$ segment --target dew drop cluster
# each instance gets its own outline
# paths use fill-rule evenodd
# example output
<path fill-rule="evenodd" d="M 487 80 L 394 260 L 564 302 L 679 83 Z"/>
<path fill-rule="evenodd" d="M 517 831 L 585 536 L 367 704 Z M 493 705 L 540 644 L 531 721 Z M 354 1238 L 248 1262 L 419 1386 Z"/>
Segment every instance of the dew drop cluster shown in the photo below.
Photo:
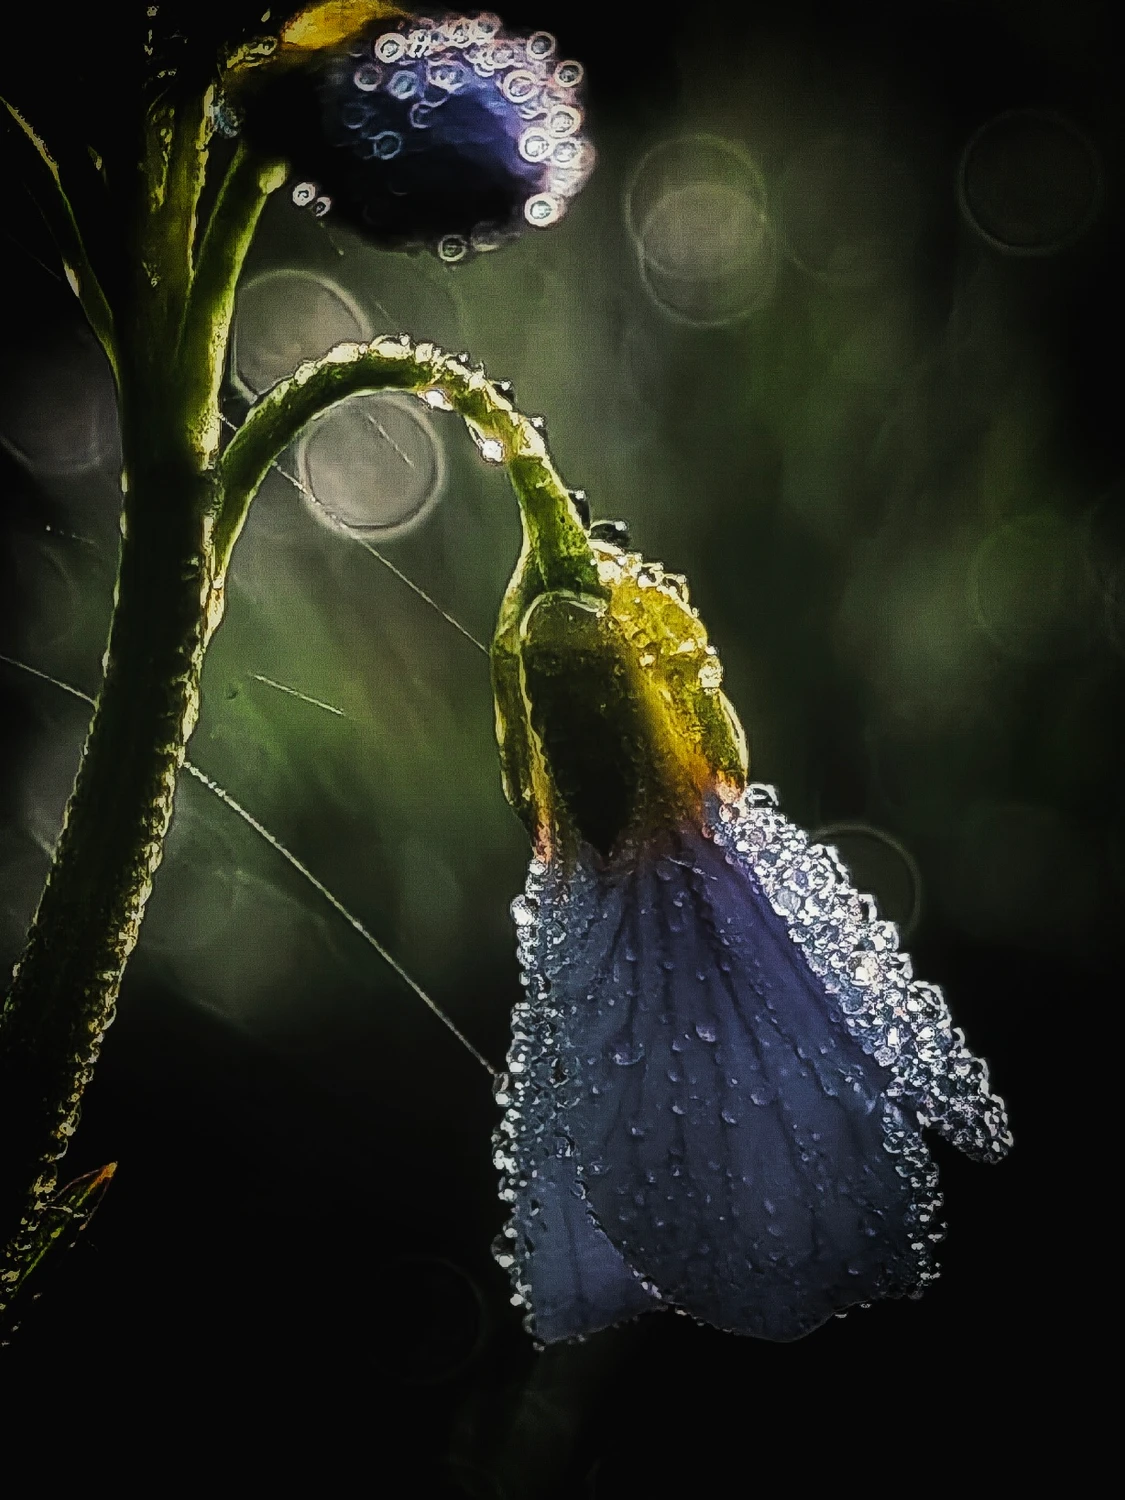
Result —
<path fill-rule="evenodd" d="M 1003 1104 L 989 1089 L 987 1066 L 969 1052 L 938 987 L 916 980 L 893 923 L 884 920 L 838 859 L 780 813 L 774 788 L 754 784 L 734 804 L 714 798 L 702 825 L 668 830 L 605 861 L 584 849 L 573 861 L 533 859 L 524 893 L 512 906 L 524 994 L 516 1008 L 494 1157 L 510 1219 L 495 1248 L 530 1332 L 546 1342 L 582 1335 L 653 1309 L 672 1307 L 715 1326 L 776 1340 L 802 1336 L 834 1313 L 881 1298 L 920 1294 L 937 1276 L 933 1251 L 944 1235 L 937 1172 L 921 1133 L 932 1128 L 977 1160 L 997 1161 L 1012 1144 Z"/>
<path fill-rule="evenodd" d="M 582 64 L 559 56 L 555 38 L 544 30 L 525 35 L 507 35 L 496 15 L 453 15 L 437 23 L 410 17 L 356 41 L 324 70 L 318 90 L 324 128 L 335 158 L 326 173 L 301 178 L 292 189 L 293 203 L 318 215 L 345 205 L 376 237 L 401 246 L 426 245 L 449 265 L 497 248 L 529 227 L 548 228 L 559 220 L 594 168 L 594 147 L 583 133 Z"/>
<path fill-rule="evenodd" d="M 732 861 L 747 865 L 776 913 L 783 917 L 810 970 L 819 978 L 847 1028 L 867 1053 L 892 1074 L 887 1097 L 916 1111 L 920 1120 L 976 1161 L 995 1161 L 1005 1155 L 1012 1142 L 1003 1101 L 990 1092 L 987 1064 L 968 1050 L 963 1033 L 955 1027 L 941 987 L 914 978 L 911 957 L 900 950 L 897 924 L 881 919 L 874 898 L 854 889 L 851 875 L 834 848 L 812 842 L 807 833 L 780 813 L 776 788 L 752 783 L 738 805 L 718 807 L 712 836 Z"/>

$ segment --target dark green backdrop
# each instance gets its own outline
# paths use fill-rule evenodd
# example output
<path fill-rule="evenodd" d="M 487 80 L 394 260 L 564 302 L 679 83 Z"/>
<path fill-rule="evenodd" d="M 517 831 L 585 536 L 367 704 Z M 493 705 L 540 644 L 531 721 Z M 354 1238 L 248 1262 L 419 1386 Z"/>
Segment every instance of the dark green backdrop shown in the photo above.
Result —
<path fill-rule="evenodd" d="M 810 829 L 846 825 L 838 841 L 891 914 L 909 922 L 917 973 L 940 984 L 1011 1108 L 1016 1149 L 995 1171 L 939 1154 L 951 1226 L 941 1284 L 922 1301 L 859 1311 L 789 1348 L 743 1342 L 668 1316 L 545 1355 L 534 1354 L 487 1247 L 502 1221 L 488 1145 L 495 1112 L 485 1074 L 372 952 L 231 812 L 186 780 L 145 928 L 71 1155 L 75 1172 L 119 1159 L 119 1177 L 88 1234 L 4 1357 L 13 1385 L 76 1439 L 90 1421 L 116 1435 L 114 1465 L 130 1468 L 159 1432 L 164 1457 L 222 1442 L 263 1479 L 308 1463 L 315 1494 L 351 1493 L 350 1471 L 393 1494 L 621 1497 L 655 1493 L 681 1463 L 701 1495 L 734 1493 L 779 1472 L 955 1476 L 959 1428 L 998 1465 L 1059 1454 L 1079 1332 L 1100 1329 L 1112 1153 L 1094 1116 L 1116 1085 L 1108 1029 L 1125 887 L 1120 711 L 1125 647 L 1125 507 L 1120 466 L 1121 104 L 1105 5 L 968 3 L 643 7 L 548 2 L 504 15 L 553 29 L 587 65 L 597 172 L 560 227 L 464 265 L 379 253 L 274 201 L 247 276 L 297 269 L 337 287 L 366 332 L 407 330 L 479 358 L 547 423 L 558 466 L 601 516 L 628 518 L 636 546 L 687 574 L 749 733 L 754 771 Z M 229 611 L 210 655 L 192 756 L 326 881 L 487 1055 L 500 1061 L 517 980 L 507 904 L 522 884 L 526 841 L 500 796 L 485 657 L 355 541 L 317 522 L 293 485 L 271 476 L 236 554 Z M 4 222 L 0 458 L 5 530 L 2 651 L 94 691 L 110 599 L 116 522 L 111 416 L 103 377 L 50 262 L 35 211 L 12 174 Z M 372 542 L 467 630 L 485 640 L 517 546 L 517 515 L 502 474 L 482 466 L 452 418 L 432 418 L 445 487 L 409 533 Z M 36 897 L 85 726 L 80 705 L 3 668 L 0 920 L 6 962 Z M 132 103 L 133 18 L 42 9 L 40 41 L 4 46 L 0 85 L 49 133 L 108 140 Z M 246 362 L 318 352 L 316 324 L 289 282 L 239 325 Z M 360 434 L 378 466 L 349 482 L 375 519 L 402 496 L 401 454 Z M 191 36 L 221 30 L 209 8 L 183 6 Z M 645 155 L 682 137 L 704 137 L 674 156 Z"/>

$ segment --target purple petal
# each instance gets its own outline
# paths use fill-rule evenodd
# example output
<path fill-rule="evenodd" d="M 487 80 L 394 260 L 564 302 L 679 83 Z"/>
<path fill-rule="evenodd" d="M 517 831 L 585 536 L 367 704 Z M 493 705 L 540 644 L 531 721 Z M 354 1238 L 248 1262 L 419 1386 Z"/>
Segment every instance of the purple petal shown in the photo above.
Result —
<path fill-rule="evenodd" d="M 709 837 L 698 827 L 669 831 L 639 851 L 603 866 L 591 856 L 570 871 L 533 865 L 527 896 L 514 906 L 530 997 L 517 1014 L 507 1123 L 504 1192 L 513 1204 L 515 1273 L 540 1337 L 549 1340 L 606 1325 L 629 1275 L 634 1291 L 617 1316 L 642 1310 L 649 1292 L 710 1324 L 770 1339 L 798 1338 L 850 1304 L 913 1291 L 932 1278 L 932 1242 L 938 1238 L 935 1172 L 919 1136 L 920 1115 L 976 1154 L 995 1159 L 1008 1144 L 1000 1104 L 987 1093 L 986 1073 L 951 1032 L 939 991 L 913 984 L 893 931 L 852 892 L 844 871 L 754 791 Z M 609 1260 L 594 1231 L 613 1244 L 622 1266 Z"/>

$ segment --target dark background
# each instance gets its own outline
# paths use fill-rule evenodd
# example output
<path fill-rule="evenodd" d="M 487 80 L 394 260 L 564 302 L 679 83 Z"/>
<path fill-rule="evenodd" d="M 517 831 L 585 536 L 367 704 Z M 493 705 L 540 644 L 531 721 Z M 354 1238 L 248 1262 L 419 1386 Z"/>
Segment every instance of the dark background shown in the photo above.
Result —
<path fill-rule="evenodd" d="M 373 252 L 271 204 L 249 271 L 299 265 L 345 286 L 375 319 L 469 349 L 548 420 L 559 465 L 602 513 L 628 516 L 636 545 L 688 574 L 749 733 L 756 776 L 779 784 L 784 809 L 811 828 L 859 824 L 854 853 L 894 916 L 920 906 L 909 942 L 918 974 L 939 983 L 1010 1106 L 1017 1147 L 1000 1168 L 975 1167 L 936 1143 L 950 1225 L 940 1284 L 922 1300 L 857 1311 L 790 1347 L 743 1341 L 667 1315 L 544 1354 L 533 1351 L 488 1248 L 502 1221 L 488 1145 L 495 1114 L 485 1075 L 383 965 L 247 830 L 185 781 L 158 891 L 67 1163 L 77 1173 L 117 1159 L 120 1173 L 92 1226 L 3 1355 L 11 1410 L 49 1425 L 87 1456 L 162 1493 L 192 1456 L 266 1482 L 297 1475 L 324 1495 L 367 1484 L 405 1494 L 611 1497 L 659 1493 L 681 1474 L 701 1496 L 772 1482 L 942 1483 L 1070 1460 L 1090 1338 L 1105 1339 L 1115 1152 L 1096 1116 L 1115 1086 L 1108 1028 L 1125 883 L 1125 808 L 1119 782 L 1125 559 L 1120 457 L 1121 93 L 1104 4 L 696 5 L 667 20 L 645 7 L 546 3 L 507 9 L 509 24 L 549 27 L 586 66 L 599 169 L 561 227 L 462 268 Z M 270 481 L 236 559 L 230 611 L 210 656 L 193 754 L 339 893 L 491 1059 L 500 1060 L 517 981 L 506 904 L 522 884 L 523 836 L 498 793 L 484 659 L 365 554 L 311 520 L 285 483 Z M 110 595 L 115 523 L 112 443 L 76 466 L 105 424 L 104 384 L 41 231 L 17 166 L 5 167 L 0 484 L 4 504 L 3 651 L 94 691 Z M 700 130 L 730 141 L 760 167 L 779 264 L 761 307 L 693 326 L 653 295 L 621 206 L 647 150 Z M 1102 180 L 1095 216 L 1072 241 L 1030 256 L 986 241 L 957 200 L 958 165 L 974 131 L 1007 111 L 1033 109 L 1070 121 Z M 41 36 L 4 45 L 0 85 L 54 143 L 122 148 L 135 106 L 144 18 L 41 8 Z M 0 678 L 5 957 L 16 953 L 82 741 L 82 709 L 5 667 Z M 516 525 L 503 482 L 442 427 L 449 472 L 441 502 L 385 553 L 478 635 L 485 635 L 515 551 Z M 893 157 L 909 186 L 855 193 L 813 172 L 807 192 L 829 204 L 815 238 L 801 214 L 801 170 L 841 160 L 856 140 Z M 1073 172 L 1047 160 L 1030 200 L 1065 225 Z M 183 29 L 203 52 L 236 12 L 185 5 Z M 341 718 L 262 691 L 259 672 L 342 707 Z M 844 259 L 813 264 L 837 221 Z"/>

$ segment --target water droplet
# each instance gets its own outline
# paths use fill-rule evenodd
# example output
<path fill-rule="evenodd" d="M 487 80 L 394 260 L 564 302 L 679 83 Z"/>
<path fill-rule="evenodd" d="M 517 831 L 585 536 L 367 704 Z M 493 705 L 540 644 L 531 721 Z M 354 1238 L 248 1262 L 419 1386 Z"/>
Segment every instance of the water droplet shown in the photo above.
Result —
<path fill-rule="evenodd" d="M 403 37 L 397 33 L 392 32 L 384 34 L 377 38 L 373 45 L 373 55 L 381 62 L 388 64 L 394 63 L 404 56 L 406 51 L 406 43 Z"/>
<path fill-rule="evenodd" d="M 469 248 L 468 243 L 463 236 L 456 234 L 451 234 L 443 237 L 437 246 L 437 252 L 440 259 L 447 264 L 453 264 L 464 259 L 468 253 Z"/>
<path fill-rule="evenodd" d="M 419 130 L 429 129 L 433 123 L 433 117 L 437 110 L 436 106 L 420 100 L 411 106 L 408 117 L 411 126 Z"/>
<path fill-rule="evenodd" d="M 720 1117 L 724 1123 L 730 1126 L 736 1126 L 739 1122 L 738 1116 L 726 1106 L 721 1111 Z"/>
<path fill-rule="evenodd" d="M 877 984 L 881 976 L 881 969 L 877 957 L 872 952 L 860 952 L 851 955 L 845 967 L 854 984 L 867 987 Z"/>
<path fill-rule="evenodd" d="M 524 69 L 514 69 L 503 78 L 501 90 L 507 99 L 514 104 L 520 104 L 529 101 L 539 90 L 539 82 L 532 71 Z"/>
<path fill-rule="evenodd" d="M 556 39 L 551 33 L 544 31 L 536 31 L 528 38 L 525 46 L 528 57 L 536 61 L 542 61 L 548 58 L 554 53 L 556 46 Z"/>
<path fill-rule="evenodd" d="M 364 92 L 371 92 L 377 89 L 383 80 L 383 69 L 376 63 L 365 62 L 356 69 L 353 75 L 353 81 L 356 87 Z"/>
<path fill-rule="evenodd" d="M 473 39 L 473 31 L 472 24 L 465 16 L 449 18 L 443 23 L 442 30 L 446 39 L 451 46 L 460 49 L 468 46 Z"/>
<path fill-rule="evenodd" d="M 577 87 L 583 78 L 584 70 L 582 64 L 575 60 L 566 60 L 559 63 L 554 71 L 553 80 L 559 87 L 568 89 Z"/>
<path fill-rule="evenodd" d="M 311 205 L 317 197 L 318 190 L 316 184 L 308 181 L 297 183 L 292 190 L 291 196 L 293 204 L 300 208 L 305 208 Z"/>
<path fill-rule="evenodd" d="M 430 49 L 431 44 L 430 33 L 428 27 L 416 27 L 407 34 L 406 47 L 407 54 L 413 58 L 419 58 L 425 56 Z"/>
<path fill-rule="evenodd" d="M 722 682 L 723 670 L 717 656 L 709 656 L 698 669 L 698 679 L 702 687 L 706 690 L 716 690 Z"/>
<path fill-rule="evenodd" d="M 523 133 L 519 141 L 519 152 L 526 161 L 533 163 L 541 162 L 551 156 L 554 148 L 552 138 L 542 126 L 534 125 Z"/>
<path fill-rule="evenodd" d="M 610 1053 L 611 1060 L 618 1066 L 633 1066 L 643 1057 L 644 1053 L 643 1043 L 630 1038 L 615 1043 L 611 1048 Z"/>
<path fill-rule="evenodd" d="M 466 78 L 466 70 L 462 64 L 449 61 L 441 61 L 429 64 L 427 71 L 427 82 L 434 87 L 448 93 L 455 93 L 465 86 Z"/>
<path fill-rule="evenodd" d="M 492 464 L 500 464 L 505 462 L 506 456 L 504 445 L 497 439 L 488 436 L 473 424 L 467 422 L 472 437 L 481 458 L 486 462 Z"/>
<path fill-rule="evenodd" d="M 376 135 L 372 141 L 373 155 L 380 160 L 389 160 L 398 155 L 402 147 L 402 137 L 397 131 L 385 130 Z"/>
<path fill-rule="evenodd" d="M 391 78 L 387 86 L 388 92 L 395 98 L 402 101 L 413 98 L 419 92 L 419 81 L 415 73 L 408 69 L 404 69 L 395 73 Z"/>
<path fill-rule="evenodd" d="M 525 219 L 534 227 L 549 227 L 558 221 L 563 211 L 563 200 L 551 193 L 542 193 L 531 196 L 526 202 L 524 208 Z"/>
<path fill-rule="evenodd" d="M 317 197 L 312 206 L 312 211 L 315 217 L 322 218 L 327 215 L 331 208 L 332 202 L 331 198 L 327 195 L 322 195 Z"/>
<path fill-rule="evenodd" d="M 582 112 L 570 105 L 560 105 L 551 111 L 548 117 L 546 127 L 548 134 L 555 140 L 560 140 L 573 136 L 579 129 L 582 123 Z"/>
<path fill-rule="evenodd" d="M 713 1023 L 707 1022 L 701 1022 L 696 1024 L 695 1029 L 696 1035 L 702 1040 L 709 1043 L 714 1043 L 717 1038 L 717 1031 Z"/>
<path fill-rule="evenodd" d="M 446 393 L 442 389 L 432 388 L 419 393 L 419 399 L 431 409 L 449 412 L 454 410 L 453 405 Z"/>
<path fill-rule="evenodd" d="M 750 783 L 747 788 L 745 798 L 747 805 L 751 807 L 777 807 L 779 803 L 779 794 L 776 786 L 762 783 Z"/>

